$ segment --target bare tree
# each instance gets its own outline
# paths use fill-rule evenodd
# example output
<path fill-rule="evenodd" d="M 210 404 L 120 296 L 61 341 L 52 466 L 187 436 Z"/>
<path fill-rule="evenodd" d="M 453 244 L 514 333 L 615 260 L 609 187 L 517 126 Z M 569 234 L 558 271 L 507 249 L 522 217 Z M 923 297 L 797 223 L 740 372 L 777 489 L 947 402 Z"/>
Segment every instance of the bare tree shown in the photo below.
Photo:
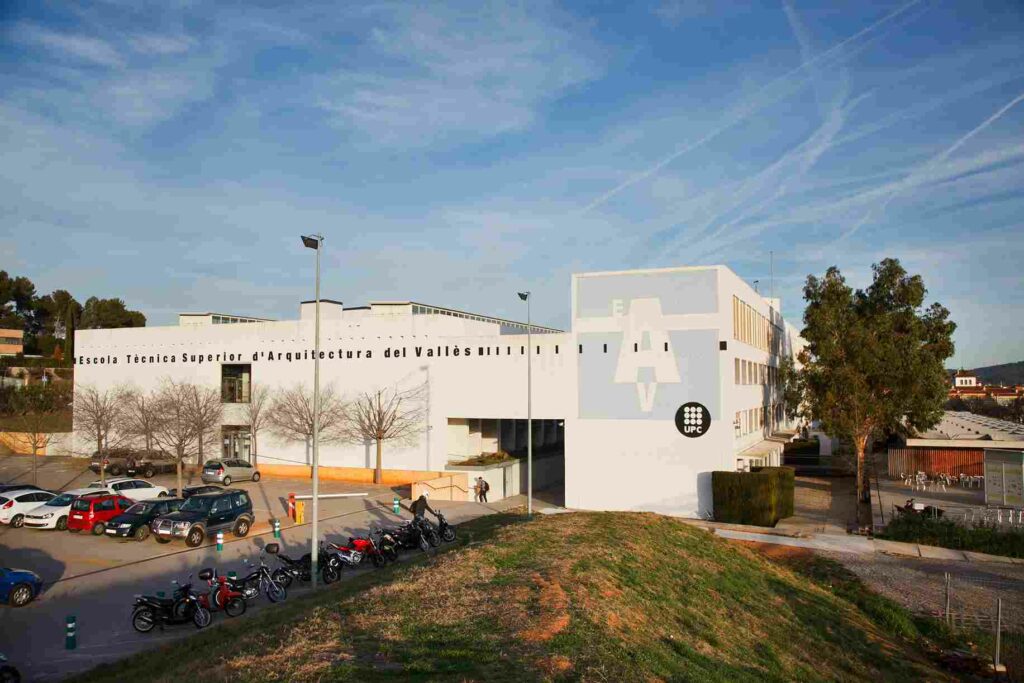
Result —
<path fill-rule="evenodd" d="M 183 489 L 182 465 L 184 461 L 198 453 L 200 438 L 196 420 L 193 414 L 195 387 L 190 384 L 166 379 L 154 397 L 158 418 L 153 434 L 154 441 L 165 451 L 171 454 L 176 460 L 177 489 L 179 496 Z"/>
<path fill-rule="evenodd" d="M 258 456 L 257 441 L 258 433 L 269 425 L 270 414 L 269 409 L 273 402 L 272 393 L 267 386 L 260 384 L 252 384 L 250 392 L 250 402 L 243 405 L 244 417 L 249 427 L 252 444 L 252 465 L 256 467 Z"/>
<path fill-rule="evenodd" d="M 110 446 L 113 437 L 121 434 L 116 429 L 120 425 L 124 405 L 121 392 L 117 389 L 100 390 L 93 386 L 81 385 L 75 388 L 73 407 L 73 420 L 74 430 L 96 444 L 97 456 L 100 460 L 100 473 L 101 481 L 105 486 L 105 469 L 103 465 L 103 451 Z"/>
<path fill-rule="evenodd" d="M 314 423 L 313 392 L 303 385 L 297 385 L 289 389 L 278 392 L 271 402 L 268 423 L 271 431 L 283 439 L 309 444 L 312 440 Z M 344 436 L 343 426 L 346 414 L 344 402 L 337 395 L 332 385 L 320 389 L 319 415 L 320 442 L 340 441 Z"/>
<path fill-rule="evenodd" d="M 376 442 L 376 460 L 373 483 L 382 483 L 382 454 L 384 441 L 407 444 L 413 442 L 425 428 L 425 396 L 426 384 L 407 390 L 399 390 L 395 388 L 386 388 L 363 393 L 348 405 L 345 423 L 345 435 L 350 440 L 362 443 Z"/>
<path fill-rule="evenodd" d="M 217 440 L 218 429 L 221 425 L 223 414 L 223 404 L 220 390 L 212 388 L 205 388 L 190 384 L 189 405 L 197 437 L 197 464 L 201 467 L 204 461 L 204 446 L 216 444 Z"/>
<path fill-rule="evenodd" d="M 121 391 L 123 406 L 119 430 L 128 436 L 142 439 L 147 451 L 153 450 L 154 434 L 160 417 L 155 396 L 143 392 L 136 388 L 132 387 Z"/>

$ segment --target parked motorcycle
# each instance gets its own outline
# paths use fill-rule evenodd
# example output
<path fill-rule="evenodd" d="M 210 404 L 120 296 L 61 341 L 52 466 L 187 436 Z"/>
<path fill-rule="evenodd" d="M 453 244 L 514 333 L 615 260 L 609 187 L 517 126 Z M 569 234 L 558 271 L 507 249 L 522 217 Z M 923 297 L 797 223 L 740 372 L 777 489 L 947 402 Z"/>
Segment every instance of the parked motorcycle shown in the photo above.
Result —
<path fill-rule="evenodd" d="M 375 567 L 381 567 L 390 561 L 396 561 L 398 557 L 397 542 L 390 535 L 375 527 L 364 537 L 349 537 L 347 545 L 329 544 L 333 549 L 340 553 L 345 553 L 350 562 L 357 559 L 361 562 L 369 558 Z"/>
<path fill-rule="evenodd" d="M 449 524 L 441 511 L 439 509 L 434 513 L 438 521 L 437 527 L 439 535 L 442 541 L 449 543 L 453 542 L 456 538 L 457 533 L 455 526 Z"/>
<path fill-rule="evenodd" d="M 212 572 L 212 578 L 207 582 L 210 588 L 209 592 L 200 596 L 200 602 L 211 611 L 223 611 L 230 617 L 237 617 L 245 613 L 247 606 L 244 594 L 239 588 L 229 583 L 229 577 L 220 575 L 214 570 L 203 570 Z"/>
<path fill-rule="evenodd" d="M 340 570 L 346 567 L 355 567 L 359 565 L 366 556 L 363 552 L 355 549 L 351 544 L 347 545 L 341 545 L 333 543 L 329 543 L 328 548 L 330 555 L 329 561 Z"/>
<path fill-rule="evenodd" d="M 21 676 L 19 672 L 14 666 L 9 664 L 6 656 L 0 653 L 0 683 L 20 683 L 21 679 Z"/>
<path fill-rule="evenodd" d="M 246 558 L 242 561 L 254 570 L 247 576 L 234 579 L 227 578 L 228 585 L 234 590 L 241 592 L 245 600 L 251 600 L 257 598 L 262 592 L 270 602 L 280 602 L 286 600 L 287 596 L 286 588 L 275 580 L 270 569 L 265 562 L 265 554 L 277 555 L 279 551 L 279 546 L 276 542 L 266 545 L 259 553 L 259 564 L 255 565 Z"/>
<path fill-rule="evenodd" d="M 396 541 L 400 549 L 414 549 L 419 548 L 425 552 L 440 544 L 440 538 L 431 524 L 423 518 L 415 518 L 398 526 L 386 530 Z"/>
<path fill-rule="evenodd" d="M 136 595 L 131 617 L 133 629 L 141 633 L 148 633 L 157 626 L 176 625 L 192 622 L 199 630 L 211 624 L 212 618 L 210 610 L 201 603 L 200 595 L 192 590 L 191 574 L 183 585 L 175 581 L 171 582 L 177 586 L 170 598 L 153 595 Z M 206 569 L 199 573 L 200 580 L 209 581 L 213 574 L 211 570 Z"/>
<path fill-rule="evenodd" d="M 285 588 L 290 587 L 294 579 L 299 579 L 309 582 L 312 577 L 312 558 L 310 552 L 297 559 L 293 559 L 287 556 L 278 553 L 277 558 L 282 566 L 274 570 L 272 574 L 274 580 Z M 318 569 L 324 584 L 330 584 L 340 579 L 340 568 L 337 563 L 331 561 L 331 551 L 322 541 L 319 546 Z"/>

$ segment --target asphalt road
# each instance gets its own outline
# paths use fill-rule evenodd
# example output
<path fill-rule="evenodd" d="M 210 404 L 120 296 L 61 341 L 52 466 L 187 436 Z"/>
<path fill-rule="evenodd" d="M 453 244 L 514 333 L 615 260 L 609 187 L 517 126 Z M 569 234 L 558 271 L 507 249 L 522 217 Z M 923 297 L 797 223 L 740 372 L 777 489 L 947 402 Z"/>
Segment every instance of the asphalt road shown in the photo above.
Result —
<path fill-rule="evenodd" d="M 48 586 L 35 602 L 22 609 L 0 607 L 0 652 L 6 653 L 28 681 L 57 680 L 100 664 L 194 633 L 194 627 L 187 625 L 145 635 L 136 633 L 128 622 L 134 594 L 171 590 L 172 579 L 183 579 L 205 567 L 216 566 L 220 572 L 247 570 L 241 559 L 248 557 L 255 560 L 260 548 L 274 539 L 268 532 L 227 543 L 220 554 L 213 545 L 188 550 L 184 545 L 171 545 L 172 552 L 155 554 L 167 547 L 151 543 L 129 544 L 145 548 L 147 557 L 115 567 L 98 567 L 91 571 L 68 577 Z M 364 533 L 372 524 L 396 522 L 397 518 L 383 500 L 356 498 L 333 502 L 333 511 L 321 515 L 322 536 L 330 540 L 347 540 L 348 536 Z M 308 549 L 311 530 L 308 524 L 282 530 L 282 551 L 294 558 Z M 479 503 L 437 503 L 454 524 L 494 511 Z M 65 626 L 68 615 L 76 616 L 78 627 L 78 648 L 72 652 L 65 649 Z M 261 599 L 249 606 L 251 610 L 275 608 Z M 105 547 L 120 545 L 105 538 L 88 539 Z M 227 617 L 215 613 L 213 628 Z M 274 567 L 277 561 L 270 557 L 268 564 Z M 294 588 L 289 593 L 307 590 Z M 67 540 L 71 534 L 61 534 Z"/>

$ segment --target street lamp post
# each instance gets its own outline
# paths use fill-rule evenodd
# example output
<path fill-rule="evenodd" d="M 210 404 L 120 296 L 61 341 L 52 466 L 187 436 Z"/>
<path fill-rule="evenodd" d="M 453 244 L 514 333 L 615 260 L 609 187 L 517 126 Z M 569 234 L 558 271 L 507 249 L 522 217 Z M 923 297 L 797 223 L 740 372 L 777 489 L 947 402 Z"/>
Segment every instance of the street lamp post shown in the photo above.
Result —
<path fill-rule="evenodd" d="M 312 513 L 311 566 L 311 585 L 314 590 L 317 584 L 318 564 L 318 505 L 319 483 L 318 458 L 320 410 L 319 381 L 320 319 L 320 256 L 321 248 L 324 237 L 320 234 L 309 236 L 302 236 L 302 241 L 305 247 L 316 250 L 315 299 L 314 379 L 312 466 Z"/>
<path fill-rule="evenodd" d="M 527 356 L 527 393 L 528 437 L 527 478 L 528 515 L 532 516 L 532 357 L 533 353 L 532 346 L 532 329 L 530 313 L 530 292 L 518 292 L 519 298 L 527 303 L 527 329 L 528 333 Z"/>

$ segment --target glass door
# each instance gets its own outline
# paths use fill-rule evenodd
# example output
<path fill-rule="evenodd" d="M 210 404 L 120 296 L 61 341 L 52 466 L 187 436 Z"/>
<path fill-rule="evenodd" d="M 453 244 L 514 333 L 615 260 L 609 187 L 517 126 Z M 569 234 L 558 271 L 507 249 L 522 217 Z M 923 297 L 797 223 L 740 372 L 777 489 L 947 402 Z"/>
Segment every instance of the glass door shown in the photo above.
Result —
<path fill-rule="evenodd" d="M 250 462 L 251 436 L 248 426 L 225 426 L 223 429 L 223 457 L 226 459 L 235 459 Z"/>

